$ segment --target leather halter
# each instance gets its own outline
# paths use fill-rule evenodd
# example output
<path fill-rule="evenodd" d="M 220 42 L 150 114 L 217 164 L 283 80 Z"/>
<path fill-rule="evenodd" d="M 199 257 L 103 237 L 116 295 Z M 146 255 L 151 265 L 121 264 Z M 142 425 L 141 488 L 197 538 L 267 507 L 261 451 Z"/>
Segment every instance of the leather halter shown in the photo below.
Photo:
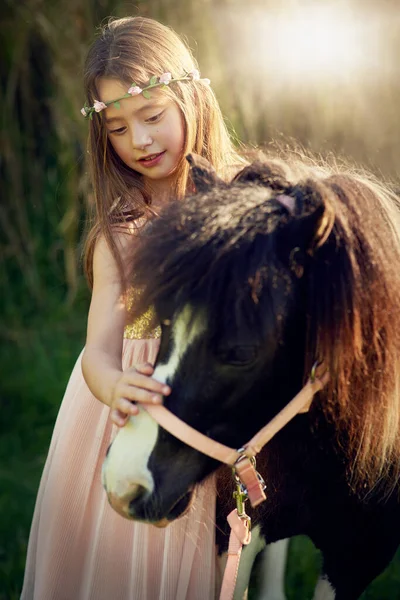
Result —
<path fill-rule="evenodd" d="M 260 479 L 254 467 L 254 458 L 267 443 L 293 418 L 299 413 L 307 412 L 316 393 L 322 389 L 329 379 L 329 373 L 323 367 L 314 365 L 309 379 L 301 390 L 274 418 L 261 429 L 241 448 L 237 450 L 213 440 L 192 427 L 180 419 L 162 405 L 141 404 L 149 414 L 166 430 L 184 443 L 214 459 L 233 467 L 238 477 L 247 490 L 250 501 L 253 507 L 264 501 L 265 497 Z"/>

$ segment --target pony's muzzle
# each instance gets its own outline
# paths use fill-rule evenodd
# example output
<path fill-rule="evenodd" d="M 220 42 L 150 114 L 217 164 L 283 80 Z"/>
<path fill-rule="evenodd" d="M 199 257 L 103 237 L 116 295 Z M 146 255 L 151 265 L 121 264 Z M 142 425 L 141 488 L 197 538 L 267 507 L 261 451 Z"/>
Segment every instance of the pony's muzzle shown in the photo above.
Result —
<path fill-rule="evenodd" d="M 144 499 L 152 494 L 154 487 L 153 477 L 148 467 L 149 458 L 156 442 L 158 431 L 158 425 L 145 410 L 139 407 L 139 414 L 134 417 L 130 417 L 126 425 L 119 430 L 108 450 L 102 466 L 102 482 L 110 504 L 119 514 L 129 519 L 136 518 L 136 512 L 133 506 L 136 503 L 141 505 L 146 503 Z"/>
<path fill-rule="evenodd" d="M 107 493 L 108 500 L 111 506 L 117 513 L 126 518 L 131 519 L 135 519 L 135 511 L 134 506 L 136 502 L 141 502 L 141 499 L 148 495 L 148 490 L 143 486 L 139 484 L 136 485 L 132 485 L 128 493 L 121 496 L 112 492 Z"/>

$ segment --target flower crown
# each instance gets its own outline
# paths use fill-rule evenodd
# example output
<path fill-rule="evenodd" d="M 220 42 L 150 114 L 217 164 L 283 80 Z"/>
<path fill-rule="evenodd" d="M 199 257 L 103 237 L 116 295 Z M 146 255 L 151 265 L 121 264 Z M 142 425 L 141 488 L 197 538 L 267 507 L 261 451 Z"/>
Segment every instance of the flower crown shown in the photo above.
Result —
<path fill-rule="evenodd" d="M 86 104 L 81 110 L 81 114 L 86 118 L 92 119 L 94 113 L 98 113 L 105 109 L 112 104 L 117 108 L 120 108 L 120 100 L 142 94 L 147 100 L 151 97 L 148 90 L 161 86 L 165 87 L 174 82 L 190 80 L 195 81 L 203 81 L 206 85 L 210 85 L 210 80 L 206 78 L 201 78 L 198 70 L 193 70 L 180 77 L 173 79 L 171 73 L 167 72 L 158 77 L 156 76 L 152 76 L 149 81 L 148 85 L 142 88 L 133 82 L 127 93 L 120 97 L 107 102 L 102 102 L 95 99 L 93 106 L 89 107 Z"/>

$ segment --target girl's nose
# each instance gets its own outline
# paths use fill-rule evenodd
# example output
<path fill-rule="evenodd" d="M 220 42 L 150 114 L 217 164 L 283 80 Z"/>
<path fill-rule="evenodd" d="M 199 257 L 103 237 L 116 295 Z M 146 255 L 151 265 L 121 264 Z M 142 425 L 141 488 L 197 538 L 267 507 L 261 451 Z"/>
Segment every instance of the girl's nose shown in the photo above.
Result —
<path fill-rule="evenodd" d="M 154 142 L 147 129 L 148 128 L 140 127 L 135 127 L 132 133 L 132 142 L 134 148 L 143 149 L 149 147 Z"/>

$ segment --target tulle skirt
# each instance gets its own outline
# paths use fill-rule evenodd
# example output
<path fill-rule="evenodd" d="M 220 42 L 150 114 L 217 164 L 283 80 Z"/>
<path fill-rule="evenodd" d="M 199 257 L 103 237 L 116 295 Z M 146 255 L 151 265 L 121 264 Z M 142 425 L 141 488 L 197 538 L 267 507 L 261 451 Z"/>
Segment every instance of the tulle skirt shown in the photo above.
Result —
<path fill-rule="evenodd" d="M 107 448 L 117 429 L 109 420 L 109 408 L 94 398 L 83 379 L 80 356 L 71 375 L 56 422 L 38 493 L 29 540 L 22 600 L 209 600 L 215 597 L 215 490 L 212 482 L 207 483 L 199 489 L 196 501 L 188 514 L 164 529 L 129 521 L 115 513 L 109 505 L 101 483 L 101 467 Z M 158 348 L 159 339 L 137 340 L 125 339 L 124 343 L 123 362 L 124 368 L 147 361 L 153 362 Z"/>

